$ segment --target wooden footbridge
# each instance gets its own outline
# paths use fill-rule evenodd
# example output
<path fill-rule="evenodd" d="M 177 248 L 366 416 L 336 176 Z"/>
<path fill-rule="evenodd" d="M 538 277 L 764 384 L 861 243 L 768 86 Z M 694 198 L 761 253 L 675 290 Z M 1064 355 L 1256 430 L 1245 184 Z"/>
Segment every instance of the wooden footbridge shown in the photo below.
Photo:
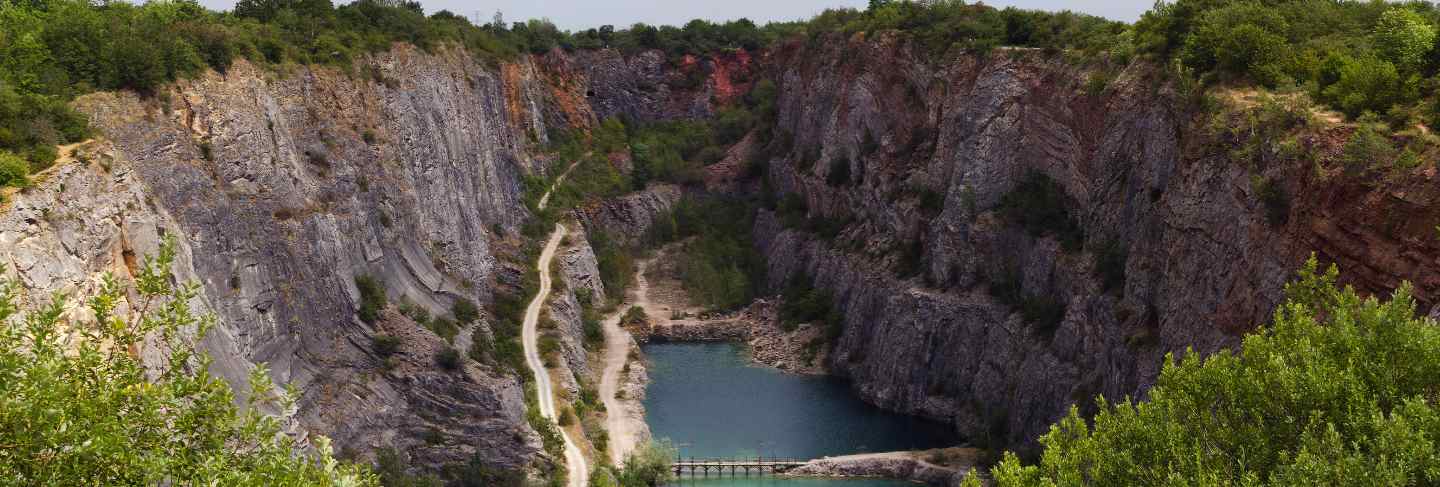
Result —
<path fill-rule="evenodd" d="M 782 473 L 805 464 L 806 460 L 791 458 L 783 458 L 758 456 L 752 457 L 718 458 L 697 458 L 691 457 L 677 458 L 672 467 L 676 475 L 686 474 L 708 476 L 713 472 L 717 475 L 744 473 L 746 475 L 754 474 Z"/>

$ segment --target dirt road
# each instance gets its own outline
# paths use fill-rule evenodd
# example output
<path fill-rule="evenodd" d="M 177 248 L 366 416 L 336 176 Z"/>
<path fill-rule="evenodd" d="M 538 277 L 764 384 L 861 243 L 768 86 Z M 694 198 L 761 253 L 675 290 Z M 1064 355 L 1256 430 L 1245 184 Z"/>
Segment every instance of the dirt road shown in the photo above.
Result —
<path fill-rule="evenodd" d="M 648 303 L 648 284 L 643 276 L 649 260 L 638 263 L 634 298 L 619 306 L 616 312 L 606 319 L 603 325 L 605 340 L 604 365 L 599 391 L 606 408 L 606 428 L 609 433 L 611 463 L 617 467 L 621 465 L 626 454 L 633 450 L 638 442 L 639 421 L 643 421 L 643 417 L 634 417 L 627 413 L 627 409 L 616 396 L 623 378 L 625 365 L 633 343 L 631 335 L 620 326 L 620 320 L 630 306 L 639 306 L 646 307 Z"/>
<path fill-rule="evenodd" d="M 565 445 L 565 454 L 569 477 L 568 486 L 573 487 L 585 487 L 588 482 L 589 470 L 584 454 L 565 429 L 559 428 L 557 410 L 554 403 L 554 392 L 549 373 L 545 366 L 538 350 L 538 319 L 552 289 L 553 284 L 549 270 L 556 251 L 566 231 L 564 226 L 557 223 L 544 248 L 536 264 L 540 279 L 540 287 L 537 294 L 526 310 L 522 325 L 522 341 L 527 365 L 535 378 L 540 412 L 543 417 L 554 423 L 561 434 Z M 542 210 L 549 201 L 550 190 L 539 201 Z M 563 181 L 564 174 L 556 182 Z"/>

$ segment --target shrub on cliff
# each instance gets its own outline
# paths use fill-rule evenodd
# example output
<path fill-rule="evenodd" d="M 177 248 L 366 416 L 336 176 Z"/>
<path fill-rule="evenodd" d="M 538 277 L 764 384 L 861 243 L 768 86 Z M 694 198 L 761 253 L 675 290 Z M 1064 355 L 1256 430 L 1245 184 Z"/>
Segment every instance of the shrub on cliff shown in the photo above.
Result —
<path fill-rule="evenodd" d="M 440 366 L 443 370 L 452 371 L 459 370 L 462 364 L 461 356 L 458 350 L 452 347 L 447 346 L 436 353 L 435 358 L 436 364 Z"/>
<path fill-rule="evenodd" d="M 357 312 L 361 320 L 368 324 L 374 324 L 378 318 L 380 312 L 387 304 L 386 293 L 384 287 L 372 277 L 368 275 L 355 276 L 354 281 L 359 291 L 361 301 Z"/>
<path fill-rule="evenodd" d="M 1335 267 L 1322 272 L 1313 256 L 1300 271 L 1298 280 L 1286 287 L 1286 301 L 1277 308 L 1272 323 L 1246 336 L 1239 351 L 1222 351 L 1207 357 L 1188 351 L 1182 359 L 1167 356 L 1161 376 L 1144 401 L 1098 399 L 1099 411 L 1091 421 L 1081 417 L 1075 407 L 1040 440 L 1045 449 L 1038 465 L 1024 465 L 1011 453 L 992 472 L 999 486 L 1067 485 L 1431 485 L 1440 480 L 1440 458 L 1435 455 L 1440 438 L 1440 409 L 1434 394 L 1440 387 L 1440 327 L 1431 319 L 1419 318 L 1409 283 L 1401 286 L 1388 301 L 1362 297 L 1354 289 L 1337 287 Z"/>
<path fill-rule="evenodd" d="M 451 312 L 452 316 L 457 323 L 461 325 L 469 325 L 475 322 L 479 319 L 479 309 L 469 298 L 457 298 L 451 307 Z"/>
<path fill-rule="evenodd" d="M 30 168 L 28 163 L 20 157 L 5 151 L 0 151 L 0 186 L 9 187 L 25 187 L 31 184 L 29 180 Z"/>
<path fill-rule="evenodd" d="M 281 420 L 259 412 L 272 409 L 293 415 L 296 397 L 293 391 L 276 391 L 264 366 L 250 370 L 251 389 L 241 404 L 225 380 L 210 374 L 211 358 L 195 349 L 215 319 L 194 314 L 198 285 L 173 283 L 171 271 L 177 245 L 169 238 L 158 253 L 139 266 L 134 288 L 144 307 L 118 309 L 127 300 L 127 289 L 112 276 L 106 276 L 98 295 L 88 302 L 93 318 L 70 318 L 64 297 L 23 299 L 16 281 L 0 281 L 0 446 L 0 479 L 11 485 L 376 485 L 375 479 L 362 468 L 338 463 L 332 458 L 329 441 L 320 437 L 313 452 L 300 451 L 290 436 L 281 433 Z M 155 350 L 164 362 L 159 370 L 147 370 L 136 350 Z M 18 310 L 21 302 L 45 303 L 24 315 Z"/>
<path fill-rule="evenodd" d="M 811 323 L 823 325 L 831 329 L 838 329 L 842 321 L 840 314 L 834 309 L 832 296 L 829 291 L 813 287 L 809 276 L 802 273 L 793 277 L 782 294 L 783 298 L 779 311 L 781 327 L 787 331 L 794 331 L 800 324 Z M 838 331 L 830 334 L 838 336 Z"/>
<path fill-rule="evenodd" d="M 639 306 L 632 306 L 626 310 L 620 321 L 620 324 L 625 326 L 640 325 L 645 325 L 648 320 L 645 310 Z"/>
<path fill-rule="evenodd" d="M 375 353 L 383 358 L 389 357 L 399 352 L 401 343 L 398 337 L 385 334 L 376 334 L 371 337 L 372 346 Z"/>

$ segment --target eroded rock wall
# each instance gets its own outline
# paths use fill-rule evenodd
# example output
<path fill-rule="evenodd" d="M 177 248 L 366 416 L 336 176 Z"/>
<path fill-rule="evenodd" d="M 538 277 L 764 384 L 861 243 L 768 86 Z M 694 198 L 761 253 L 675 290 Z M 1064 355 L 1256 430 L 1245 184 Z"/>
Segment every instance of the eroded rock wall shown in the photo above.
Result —
<path fill-rule="evenodd" d="M 1225 151 L 1207 150 L 1194 141 L 1206 137 L 1153 67 L 1135 63 L 1097 90 L 1086 81 L 1098 72 L 1037 51 L 1017 50 L 936 59 L 895 35 L 783 46 L 771 54 L 771 73 L 780 85 L 778 130 L 794 138 L 767 167 L 775 200 L 796 194 L 814 216 L 853 221 L 833 242 L 786 226 L 769 211 L 756 221 L 757 244 L 768 258 L 770 288 L 778 290 L 792 276 L 807 274 L 816 285 L 833 292 L 846 324 L 829 363 L 831 370 L 851 378 L 859 395 L 885 408 L 951 421 L 964 436 L 996 446 L 1027 447 L 1074 403 L 1086 409 L 1098 393 L 1110 398 L 1142 395 L 1158 374 L 1163 355 L 1192 347 L 1203 354 L 1238 344 L 1240 334 L 1267 320 L 1295 268 L 1315 249 L 1367 292 L 1387 293 L 1404 280 L 1415 281 L 1427 306 L 1437 286 L 1434 237 L 1417 227 L 1432 220 L 1433 171 L 1379 184 L 1317 179 L 1311 164 L 1264 168 L 1260 175 L 1280 181 L 1294 200 L 1285 223 L 1268 223 L 1248 165 L 1228 160 Z M 1051 177 L 1073 201 L 1071 213 L 1086 233 L 1082 248 L 1068 249 L 1054 236 L 1034 236 L 998 215 L 1000 200 L 1033 171 Z M 1064 318 L 1054 330 L 1042 330 L 990 295 L 990 285 L 1006 275 L 1016 276 L 1026 295 L 1052 297 L 1065 305 Z M 1097 275 L 1097 249 L 1109 242 L 1126 251 L 1124 286 L 1106 291 Z M 826 181 L 837 164 L 850 164 L 849 179 Z"/>
<path fill-rule="evenodd" d="M 100 93 L 76 102 L 107 141 L 110 172 L 92 166 L 64 165 L 59 176 L 16 200 L 16 208 L 42 207 L 84 215 L 85 226 L 50 225 L 3 247 L 13 257 L 60 262 L 21 268 L 22 280 L 35 289 L 54 290 L 92 281 L 94 273 L 153 250 L 157 230 L 178 235 L 186 255 L 178 277 L 201 283 L 204 300 L 220 319 L 207 345 L 219 373 L 241 386 L 251 364 L 267 363 L 277 383 L 296 385 L 302 394 L 298 416 L 306 431 L 333 436 L 340 447 L 365 456 L 379 448 L 396 448 L 422 468 L 469 460 L 472 454 L 495 466 L 515 468 L 529 464 L 539 451 L 538 437 L 525 425 L 520 384 L 514 377 L 471 362 L 453 373 L 435 365 L 435 354 L 448 345 L 441 338 L 392 311 L 374 325 L 358 321 L 356 275 L 371 275 L 387 289 L 391 303 L 408 300 L 441 317 L 458 297 L 486 304 L 498 277 L 497 246 L 518 238 L 518 226 L 529 216 L 522 203 L 520 174 L 543 170 L 528 159 L 526 150 L 566 116 L 551 103 L 557 90 L 527 61 L 497 70 L 477 63 L 461 50 L 424 53 L 404 45 L 361 62 L 352 76 L 334 69 L 297 67 L 276 73 L 241 62 L 226 72 L 180 82 L 161 96 L 144 98 L 128 93 Z M 72 256 L 26 256 L 32 242 L 76 240 Z M 370 337 L 383 333 L 402 339 L 399 354 L 388 358 L 376 354 Z M 79 191 L 85 196 L 56 204 L 49 201 Z M 23 210 L 5 216 L 25 219 Z"/>

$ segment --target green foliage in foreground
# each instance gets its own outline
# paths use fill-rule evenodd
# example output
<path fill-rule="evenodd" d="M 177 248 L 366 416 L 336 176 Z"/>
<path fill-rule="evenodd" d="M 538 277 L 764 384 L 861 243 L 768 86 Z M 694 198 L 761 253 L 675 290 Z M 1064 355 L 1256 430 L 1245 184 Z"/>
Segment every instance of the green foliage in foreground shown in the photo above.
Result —
<path fill-rule="evenodd" d="M 678 451 L 670 442 L 662 440 L 650 442 L 640 446 L 634 451 L 628 454 L 621 469 L 616 470 L 606 466 L 599 467 L 592 472 L 589 483 L 590 487 L 651 487 L 665 484 L 675 479 L 672 469 L 672 463 Z"/>
<path fill-rule="evenodd" d="M 1247 336 L 1239 353 L 1223 351 L 1203 359 L 1193 352 L 1178 362 L 1169 356 L 1148 401 L 1109 403 L 1102 398 L 1093 423 L 1081 418 L 1075 408 L 1040 440 L 1045 449 L 1039 465 L 1025 466 L 1011 453 L 992 472 L 999 486 L 1111 485 L 1433 485 L 1440 481 L 1440 345 L 1440 329 L 1432 319 L 1418 318 L 1409 283 L 1404 285 L 1387 301 L 1361 297 L 1351 288 L 1337 288 L 1335 267 L 1321 273 L 1313 256 L 1286 290 L 1287 301 L 1276 310 L 1273 324 Z"/>
<path fill-rule="evenodd" d="M 316 454 L 297 453 L 295 442 L 281 432 L 279 419 L 261 414 L 259 409 L 277 406 L 287 414 L 294 414 L 295 394 L 275 391 L 263 366 L 253 370 L 245 407 L 237 406 L 231 388 L 221 379 L 209 374 L 210 358 L 194 348 L 214 320 L 196 317 L 189 304 L 197 293 L 196 285 L 172 285 L 170 270 L 176 247 L 171 239 L 155 258 L 146 258 L 135 283 L 139 301 L 127 301 L 125 288 L 112 277 L 106 277 L 101 293 L 88 303 L 94 320 L 72 320 L 61 317 L 67 302 L 58 294 L 40 309 L 21 315 L 16 304 L 22 301 L 15 281 L 0 281 L 0 446 L 0 479 L 11 485 L 376 485 L 374 477 L 360 467 L 339 464 L 331 457 L 328 439 L 320 438 Z M 151 376 L 136 356 L 140 347 L 161 346 L 167 360 L 162 371 Z"/>

